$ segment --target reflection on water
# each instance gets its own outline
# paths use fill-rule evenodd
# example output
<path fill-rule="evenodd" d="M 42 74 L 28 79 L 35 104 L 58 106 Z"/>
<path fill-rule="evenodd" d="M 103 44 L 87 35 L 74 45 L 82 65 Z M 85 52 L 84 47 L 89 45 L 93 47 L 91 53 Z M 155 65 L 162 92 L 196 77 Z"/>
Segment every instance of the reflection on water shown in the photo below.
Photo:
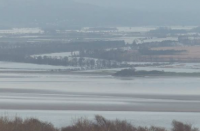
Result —
<path fill-rule="evenodd" d="M 126 119 L 137 125 L 143 124 L 147 125 L 157 124 L 160 126 L 170 125 L 170 122 L 174 119 L 191 122 L 200 122 L 197 118 L 200 114 L 195 112 L 200 112 L 200 78 L 180 78 L 176 77 L 170 78 L 166 77 L 160 78 L 145 78 L 123 79 L 117 79 L 111 76 L 92 76 L 64 75 L 30 74 L 0 74 L 0 103 L 1 115 L 5 115 L 5 113 L 12 116 L 16 114 L 23 117 L 28 117 L 32 116 L 44 120 L 48 120 L 58 126 L 61 126 L 69 122 L 72 118 L 84 116 L 91 118 L 96 114 L 100 114 L 111 119 L 117 118 L 122 119 Z M 193 112 L 195 113 L 177 113 L 179 112 Z M 136 111 L 145 111 L 143 112 L 138 112 Z M 178 112 L 176 113 L 169 113 L 171 112 Z M 149 112 L 155 112 L 153 113 L 147 113 Z M 150 117 L 144 117 L 148 115 Z"/>

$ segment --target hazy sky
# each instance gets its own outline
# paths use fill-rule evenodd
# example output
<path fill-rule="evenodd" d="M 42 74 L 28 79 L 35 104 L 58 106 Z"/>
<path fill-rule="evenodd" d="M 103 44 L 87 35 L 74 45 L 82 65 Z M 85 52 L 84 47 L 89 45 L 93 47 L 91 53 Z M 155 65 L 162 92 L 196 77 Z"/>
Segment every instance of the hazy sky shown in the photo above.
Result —
<path fill-rule="evenodd" d="M 199 9 L 200 1 L 200 0 L 74 0 L 76 1 L 84 3 L 88 3 L 101 6 L 108 7 L 125 8 L 143 9 L 149 9 L 153 10 L 160 9 L 172 9 L 183 10 L 188 9 L 192 10 L 195 9 Z"/>
<path fill-rule="evenodd" d="M 200 21 L 200 16 L 199 18 L 200 10 L 199 6 L 200 4 L 200 0 L 0 0 L 0 26 L 11 25 L 19 25 L 47 26 L 45 25 L 53 26 L 51 25 L 59 26 L 63 25 L 64 26 L 114 26 L 152 25 L 199 25 Z"/>

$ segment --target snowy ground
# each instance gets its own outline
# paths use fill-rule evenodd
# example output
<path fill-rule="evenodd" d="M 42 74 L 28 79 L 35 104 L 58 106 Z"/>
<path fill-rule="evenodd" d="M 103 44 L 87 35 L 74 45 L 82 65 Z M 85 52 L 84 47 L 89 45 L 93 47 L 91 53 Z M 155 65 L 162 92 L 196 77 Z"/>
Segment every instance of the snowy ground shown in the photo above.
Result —
<path fill-rule="evenodd" d="M 39 28 L 12 28 L 14 29 L 0 30 L 0 34 L 41 34 L 45 32 Z"/>
<path fill-rule="evenodd" d="M 33 64 L 27 63 L 23 63 L 7 62 L 0 62 L 0 71 L 47 71 L 51 70 L 66 69 L 79 69 L 79 67 L 64 66 L 60 66 L 44 65 Z"/>
<path fill-rule="evenodd" d="M 31 55 L 34 57 L 35 56 L 39 56 L 44 57 L 45 56 L 53 58 L 57 58 L 70 57 L 74 55 L 79 55 L 79 51 L 76 51 L 72 52 L 68 52 L 54 53 L 45 54 Z"/>

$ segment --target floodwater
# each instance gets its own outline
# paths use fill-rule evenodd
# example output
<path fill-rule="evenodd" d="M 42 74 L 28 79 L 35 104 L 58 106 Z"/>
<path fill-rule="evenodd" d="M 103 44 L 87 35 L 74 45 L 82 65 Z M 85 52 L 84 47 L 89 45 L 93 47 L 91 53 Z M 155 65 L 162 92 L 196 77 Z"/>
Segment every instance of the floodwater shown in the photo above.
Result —
<path fill-rule="evenodd" d="M 127 79 L 114 77 L 105 75 L 77 75 L 41 74 L 43 73 L 37 74 L 33 72 L 28 74 L 18 73 L 0 73 L 0 116 L 19 116 L 24 118 L 27 117 L 34 117 L 42 120 L 51 122 L 59 127 L 69 124 L 71 120 L 81 117 L 87 117 L 91 119 L 96 114 L 102 115 L 107 118 L 112 119 L 125 119 L 136 125 L 155 125 L 169 127 L 171 121 L 175 119 L 197 125 L 197 127 L 200 123 L 198 119 L 200 115 L 200 78 L 163 77 L 159 78 L 143 78 L 145 77 Z"/>

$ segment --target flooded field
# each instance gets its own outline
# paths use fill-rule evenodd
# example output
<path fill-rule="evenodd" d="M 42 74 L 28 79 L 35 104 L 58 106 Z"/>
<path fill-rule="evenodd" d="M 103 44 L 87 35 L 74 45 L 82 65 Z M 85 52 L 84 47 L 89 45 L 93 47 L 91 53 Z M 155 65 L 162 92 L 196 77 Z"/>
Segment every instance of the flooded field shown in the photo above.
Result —
<path fill-rule="evenodd" d="M 111 119 L 125 119 L 137 125 L 144 124 L 148 126 L 156 123 L 152 122 L 157 120 L 156 125 L 163 126 L 167 126 L 174 119 L 188 122 L 194 124 L 200 123 L 199 119 L 200 105 L 200 78 L 183 78 L 175 77 L 170 78 L 166 77 L 160 78 L 133 78 L 129 79 L 123 78 L 117 78 L 106 75 L 92 75 L 48 74 L 38 74 L 33 72 L 28 74 L 18 73 L 0 73 L 0 115 L 3 116 L 7 115 L 11 117 L 15 116 L 30 117 L 34 117 L 51 122 L 57 126 L 62 126 L 70 123 L 74 118 L 84 117 L 93 118 L 94 114 L 99 114 Z"/>

